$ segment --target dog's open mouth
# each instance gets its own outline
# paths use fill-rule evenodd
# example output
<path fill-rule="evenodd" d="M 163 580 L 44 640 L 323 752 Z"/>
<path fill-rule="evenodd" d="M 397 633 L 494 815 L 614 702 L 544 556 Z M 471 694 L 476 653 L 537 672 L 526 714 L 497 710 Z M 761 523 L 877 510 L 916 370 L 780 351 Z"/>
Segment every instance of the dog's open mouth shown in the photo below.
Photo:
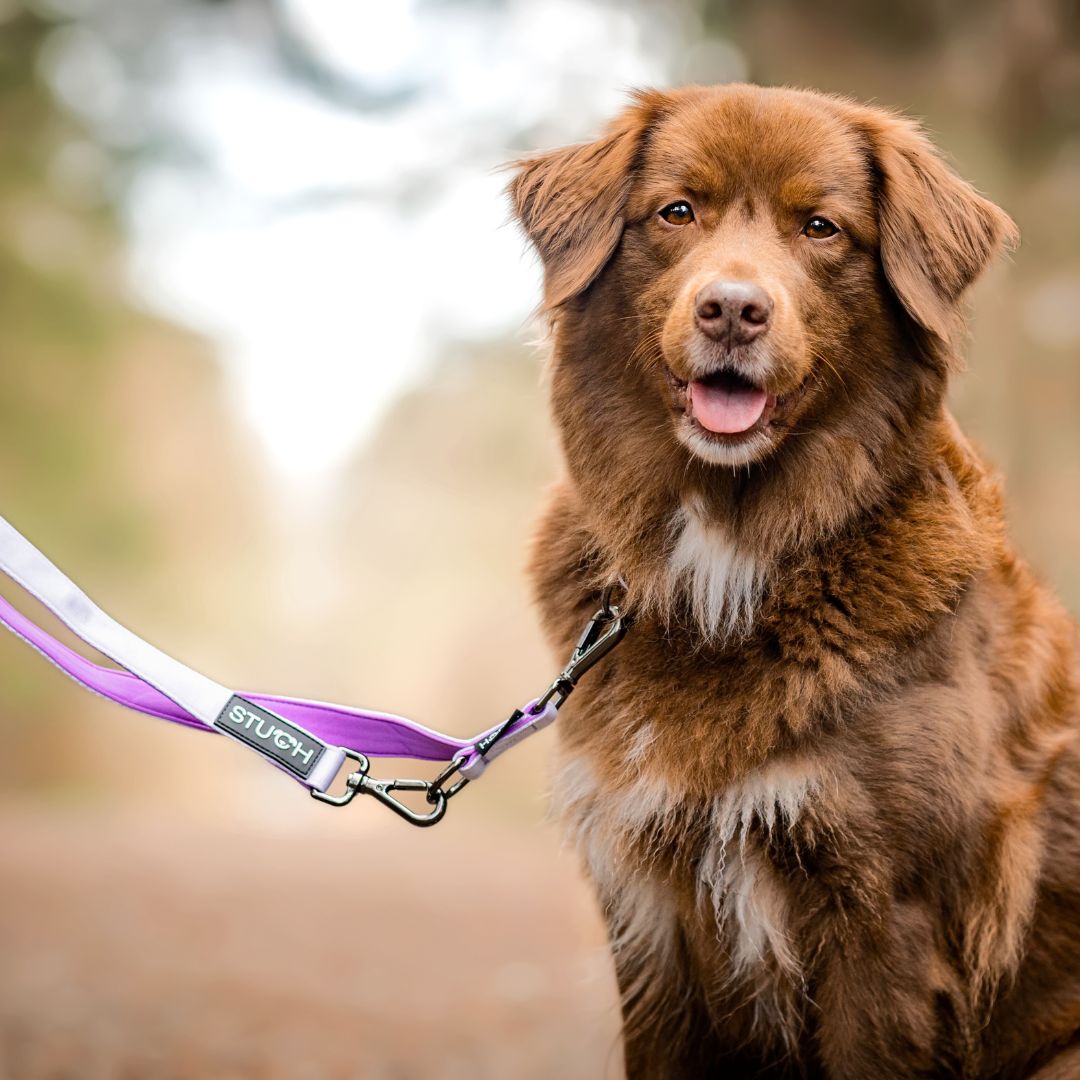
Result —
<path fill-rule="evenodd" d="M 765 414 L 775 406 L 776 398 L 735 371 L 723 368 L 703 379 L 691 381 L 686 388 L 686 403 L 689 414 L 705 429 L 716 434 L 735 435 L 747 432 L 765 420 Z"/>
<path fill-rule="evenodd" d="M 669 369 L 668 376 L 685 412 L 701 429 L 714 435 L 737 437 L 765 427 L 771 419 L 777 407 L 778 399 L 732 368 L 722 368 L 705 377 L 688 383 L 678 379 Z"/>

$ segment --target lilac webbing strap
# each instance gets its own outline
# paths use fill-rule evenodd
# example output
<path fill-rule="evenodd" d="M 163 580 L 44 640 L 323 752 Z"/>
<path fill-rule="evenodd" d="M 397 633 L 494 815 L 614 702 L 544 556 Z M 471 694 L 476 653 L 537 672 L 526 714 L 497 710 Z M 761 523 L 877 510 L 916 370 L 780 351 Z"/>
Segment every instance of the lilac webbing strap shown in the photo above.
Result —
<path fill-rule="evenodd" d="M 537 714 L 529 707 L 483 755 L 476 749 L 496 727 L 468 741 L 444 735 L 401 717 L 344 706 L 266 694 L 236 694 L 161 652 L 110 618 L 2 517 L 0 517 L 0 570 L 46 606 L 80 638 L 127 670 L 121 671 L 92 662 L 61 643 L 0 596 L 0 622 L 88 690 L 136 711 L 202 730 L 231 735 L 310 788 L 324 792 L 339 771 L 347 749 L 369 756 L 407 757 L 435 761 L 459 760 L 461 775 L 474 780 L 495 757 L 553 721 L 557 710 L 551 702 Z"/>

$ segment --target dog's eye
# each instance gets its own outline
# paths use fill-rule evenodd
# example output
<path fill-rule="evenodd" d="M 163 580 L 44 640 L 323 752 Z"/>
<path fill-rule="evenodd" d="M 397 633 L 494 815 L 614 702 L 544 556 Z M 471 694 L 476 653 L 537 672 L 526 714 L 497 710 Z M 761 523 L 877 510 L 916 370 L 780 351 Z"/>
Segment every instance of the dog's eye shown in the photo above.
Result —
<path fill-rule="evenodd" d="M 835 235 L 840 229 L 832 222 L 820 216 L 815 216 L 807 222 L 802 231 L 805 236 L 812 239 L 825 239 Z"/>
<path fill-rule="evenodd" d="M 680 226 L 687 225 L 695 220 L 693 209 L 686 201 L 680 201 L 670 204 L 659 211 L 659 216 L 669 224 Z"/>

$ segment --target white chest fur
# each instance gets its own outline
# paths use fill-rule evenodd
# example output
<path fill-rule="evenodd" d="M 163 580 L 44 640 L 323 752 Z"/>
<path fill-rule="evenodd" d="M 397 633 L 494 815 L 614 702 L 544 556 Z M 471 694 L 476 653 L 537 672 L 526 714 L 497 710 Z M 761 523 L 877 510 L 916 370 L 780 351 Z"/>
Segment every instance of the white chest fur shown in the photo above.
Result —
<path fill-rule="evenodd" d="M 771 958 L 788 975 L 795 976 L 799 973 L 798 950 L 790 935 L 787 891 L 759 846 L 746 843 L 750 830 L 757 825 L 770 835 L 776 830 L 792 828 L 821 790 L 821 775 L 803 759 L 777 761 L 744 777 L 715 800 L 712 810 L 713 841 L 707 847 L 697 878 L 701 897 L 710 902 L 717 919 L 727 927 L 733 943 L 731 962 L 736 970 L 744 971 Z"/>
<path fill-rule="evenodd" d="M 713 638 L 744 634 L 752 625 L 765 584 L 765 571 L 753 555 L 740 549 L 722 524 L 706 521 L 695 507 L 685 507 L 674 516 L 673 528 L 676 539 L 668 562 L 673 588 L 686 590 L 697 622 L 704 633 Z"/>
<path fill-rule="evenodd" d="M 625 786 L 602 788 L 588 763 L 579 757 L 566 763 L 560 771 L 555 796 L 607 908 L 619 915 L 624 926 L 621 947 L 648 951 L 655 962 L 662 963 L 672 938 L 676 917 L 674 897 L 661 883 L 665 868 L 655 864 L 661 853 L 682 842 L 695 844 L 696 889 L 700 914 L 713 917 L 728 944 L 730 975 L 755 977 L 770 971 L 790 981 L 799 979 L 799 950 L 791 935 L 787 891 L 758 844 L 750 842 L 752 831 L 788 829 L 801 819 L 824 789 L 820 769 L 803 759 L 778 760 L 745 776 L 704 806 L 694 805 L 658 778 L 641 772 L 640 762 L 627 771 L 638 778 Z M 635 743 L 629 751 L 640 760 Z"/>

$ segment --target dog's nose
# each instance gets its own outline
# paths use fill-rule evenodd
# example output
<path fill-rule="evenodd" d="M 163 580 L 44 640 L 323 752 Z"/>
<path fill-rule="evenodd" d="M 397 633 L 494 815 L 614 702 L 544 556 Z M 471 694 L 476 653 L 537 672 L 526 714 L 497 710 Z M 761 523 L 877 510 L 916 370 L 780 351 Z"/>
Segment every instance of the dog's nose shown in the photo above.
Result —
<path fill-rule="evenodd" d="M 733 346 L 747 344 L 767 330 L 773 310 L 772 300 L 763 288 L 751 282 L 718 280 L 704 287 L 695 298 L 695 319 L 699 328 L 710 338 Z"/>

